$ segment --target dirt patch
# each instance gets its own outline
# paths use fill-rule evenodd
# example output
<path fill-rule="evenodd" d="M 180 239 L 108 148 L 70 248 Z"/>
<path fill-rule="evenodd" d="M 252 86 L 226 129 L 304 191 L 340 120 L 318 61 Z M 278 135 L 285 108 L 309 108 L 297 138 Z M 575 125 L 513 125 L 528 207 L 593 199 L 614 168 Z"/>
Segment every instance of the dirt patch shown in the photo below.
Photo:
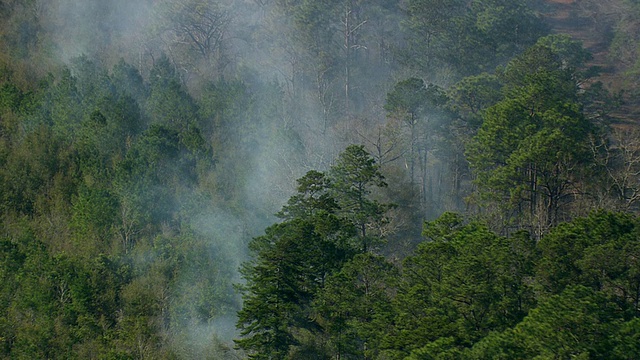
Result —
<path fill-rule="evenodd" d="M 545 0 L 547 7 L 543 16 L 554 33 L 568 34 L 574 39 L 582 42 L 584 47 L 592 53 L 593 58 L 587 65 L 592 66 L 598 66 L 601 70 L 601 75 L 592 80 L 601 81 L 611 92 L 616 93 L 625 88 L 626 81 L 625 76 L 610 59 L 609 52 L 609 39 L 606 33 L 602 28 L 602 24 L 576 0 Z M 613 115 L 619 119 L 621 123 L 637 123 L 640 119 L 640 98 L 627 95 L 624 100 L 625 104 L 615 111 Z"/>

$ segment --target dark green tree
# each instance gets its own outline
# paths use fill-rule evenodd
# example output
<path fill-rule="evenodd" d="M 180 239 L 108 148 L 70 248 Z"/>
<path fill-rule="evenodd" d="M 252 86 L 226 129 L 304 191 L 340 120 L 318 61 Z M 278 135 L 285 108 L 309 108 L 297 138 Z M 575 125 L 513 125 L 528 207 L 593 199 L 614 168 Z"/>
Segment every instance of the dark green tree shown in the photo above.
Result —
<path fill-rule="evenodd" d="M 350 145 L 339 156 L 329 173 L 331 181 L 331 191 L 339 207 L 338 214 L 354 227 L 357 232 L 357 243 L 353 245 L 358 251 L 366 252 L 371 250 L 383 240 L 380 236 L 380 230 L 385 220 L 385 213 L 390 205 L 380 203 L 370 197 L 373 187 L 383 187 L 387 186 L 377 164 L 373 158 L 362 145 Z"/>
<path fill-rule="evenodd" d="M 381 352 L 381 339 L 390 329 L 393 318 L 392 314 L 391 301 L 396 292 L 395 285 L 398 274 L 397 268 L 382 257 L 368 253 L 357 255 L 342 267 L 340 271 L 330 276 L 325 287 L 320 291 L 313 304 L 315 310 L 320 317 L 319 322 L 328 341 L 328 352 L 335 358 L 361 358 L 365 359 L 376 358 Z"/>
<path fill-rule="evenodd" d="M 616 333 L 621 320 L 612 304 L 603 294 L 586 287 L 577 285 L 566 288 L 561 294 L 552 296 L 540 302 L 539 306 L 532 310 L 526 318 L 514 328 L 501 333 L 493 333 L 475 345 L 466 357 L 472 359 L 555 358 L 608 358 L 618 358 L 613 355 L 614 341 L 610 335 Z M 619 359 L 626 358 L 634 352 L 630 352 Z"/>
<path fill-rule="evenodd" d="M 505 82 L 505 98 L 483 112 L 483 122 L 467 151 L 467 156 L 477 178 L 477 183 L 483 195 L 501 203 L 505 212 L 503 222 L 508 223 L 516 220 L 516 225 L 529 227 L 533 234 L 543 234 L 550 227 L 569 216 L 568 204 L 577 197 L 575 185 L 580 181 L 581 170 L 586 171 L 593 161 L 588 148 L 590 136 L 595 133 L 595 126 L 584 116 L 578 96 L 581 79 L 579 69 L 585 59 L 580 55 L 570 51 L 567 57 L 563 50 L 574 43 L 561 36 L 552 36 L 542 39 L 534 46 L 508 64 L 501 76 Z M 519 219 L 510 219 L 511 212 Z"/>
<path fill-rule="evenodd" d="M 238 327 L 243 338 L 236 340 L 237 346 L 248 352 L 249 356 L 256 359 L 285 359 L 294 346 L 301 344 L 295 334 L 301 331 L 317 332 L 317 325 L 311 316 L 310 305 L 317 292 L 324 284 L 327 276 L 340 268 L 342 263 L 352 256 L 353 252 L 347 240 L 353 236 L 353 225 L 346 223 L 336 215 L 336 202 L 328 193 L 328 182 L 322 173 L 312 171 L 298 180 L 298 194 L 292 197 L 280 213 L 284 221 L 268 228 L 263 236 L 254 238 L 249 245 L 255 259 L 244 265 L 242 271 L 246 284 L 241 286 L 244 301 L 242 310 L 238 312 Z"/>
<path fill-rule="evenodd" d="M 428 240 L 420 244 L 414 255 L 405 259 L 397 296 L 394 301 L 395 319 L 393 328 L 384 339 L 384 346 L 389 354 L 394 354 L 399 358 L 415 353 L 452 352 L 468 347 L 493 331 L 501 331 L 517 324 L 535 304 L 534 292 L 530 284 L 535 258 L 534 243 L 528 235 L 523 233 L 509 239 L 497 236 L 479 223 L 465 223 L 460 216 L 452 213 L 445 213 L 442 217 L 432 222 L 425 223 L 424 234 Z"/>
<path fill-rule="evenodd" d="M 464 13 L 464 8 L 467 2 L 463 0 L 413 0 L 407 2 L 405 10 L 408 16 L 405 26 L 408 39 L 408 47 L 403 55 L 403 60 L 412 66 L 430 72 L 435 68 L 443 65 L 444 59 L 442 55 L 447 45 L 445 39 L 453 32 L 457 22 L 451 20 L 461 17 Z"/>
<path fill-rule="evenodd" d="M 640 356 L 640 333 L 640 318 L 637 317 L 623 324 L 619 327 L 619 330 L 615 336 L 615 346 L 612 358 L 628 360 Z"/>
<path fill-rule="evenodd" d="M 552 294 L 559 294 L 565 287 L 577 284 L 605 293 L 629 316 L 637 317 L 640 313 L 638 311 L 640 283 L 640 267 L 636 255 L 640 249 L 637 224 L 637 220 L 629 215 L 603 212 L 594 213 L 587 217 L 574 220 L 570 223 L 561 224 L 541 240 L 538 245 L 541 255 L 536 271 L 536 279 L 545 291 Z"/>
<path fill-rule="evenodd" d="M 382 240 L 368 233 L 379 226 L 384 217 L 385 206 L 369 198 L 372 186 L 386 186 L 371 156 L 361 146 L 351 145 L 339 156 L 328 176 L 317 171 L 311 171 L 298 180 L 298 190 L 278 214 L 284 221 L 267 228 L 265 235 L 253 239 L 249 245 L 254 259 L 243 266 L 242 273 L 247 282 L 242 287 L 244 304 L 239 313 L 238 327 L 243 337 L 235 342 L 239 347 L 247 351 L 253 359 L 284 359 L 308 350 L 313 339 L 324 334 L 313 311 L 313 302 L 325 286 L 328 278 L 357 253 L 367 253 L 373 244 Z"/>
<path fill-rule="evenodd" d="M 472 75 L 492 70 L 495 66 L 503 64 L 529 46 L 533 45 L 538 38 L 548 32 L 529 2 L 521 0 L 516 1 L 496 0 L 487 1 L 469 0 L 413 0 L 406 3 L 406 10 L 408 17 L 404 25 L 407 41 L 406 47 L 401 49 L 401 58 L 405 64 L 417 70 L 432 81 L 443 73 L 450 74 L 452 69 L 455 76 L 463 76 Z"/>
<path fill-rule="evenodd" d="M 483 73 L 478 75 L 470 76 L 464 78 L 447 90 L 449 100 L 448 104 L 452 109 L 464 122 L 468 131 L 467 136 L 474 136 L 482 122 L 482 113 L 488 108 L 494 105 L 502 99 L 502 94 L 501 90 L 503 85 L 498 76 L 487 73 Z"/>
<path fill-rule="evenodd" d="M 170 127 L 181 132 L 189 129 L 194 126 L 198 126 L 198 107 L 194 100 L 187 92 L 183 86 L 170 59 L 166 56 L 162 56 L 151 70 L 150 75 L 150 93 L 146 105 L 148 113 L 154 122 Z"/>

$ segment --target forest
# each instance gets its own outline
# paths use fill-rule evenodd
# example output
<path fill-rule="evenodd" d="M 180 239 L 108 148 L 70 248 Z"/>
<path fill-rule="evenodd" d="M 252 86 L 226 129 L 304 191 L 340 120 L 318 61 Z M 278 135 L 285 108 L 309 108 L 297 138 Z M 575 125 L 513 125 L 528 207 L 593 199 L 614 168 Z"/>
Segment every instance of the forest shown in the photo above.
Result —
<path fill-rule="evenodd" d="M 434 359 L 640 359 L 640 2 L 629 0 L 0 0 L 0 359 L 336 359 L 425 360 Z"/>

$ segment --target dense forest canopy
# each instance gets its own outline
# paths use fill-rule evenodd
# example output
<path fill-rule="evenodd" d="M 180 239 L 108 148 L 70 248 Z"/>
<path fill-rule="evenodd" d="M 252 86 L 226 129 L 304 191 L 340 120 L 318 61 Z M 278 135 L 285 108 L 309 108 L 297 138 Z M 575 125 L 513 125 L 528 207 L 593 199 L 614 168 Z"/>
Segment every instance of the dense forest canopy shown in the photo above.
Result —
<path fill-rule="evenodd" d="M 640 134 L 638 124 L 640 6 L 637 1 L 473 0 L 109 0 L 0 0 L 0 358 L 26 359 L 640 359 Z"/>

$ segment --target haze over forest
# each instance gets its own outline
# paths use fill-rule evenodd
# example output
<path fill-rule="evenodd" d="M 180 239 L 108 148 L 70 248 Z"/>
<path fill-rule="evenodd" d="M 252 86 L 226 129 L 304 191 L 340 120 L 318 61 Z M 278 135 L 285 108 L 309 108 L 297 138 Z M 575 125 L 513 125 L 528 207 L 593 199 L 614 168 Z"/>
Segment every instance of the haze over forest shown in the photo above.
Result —
<path fill-rule="evenodd" d="M 640 4 L 634 0 L 107 0 L 0 0 L 0 359 L 558 359 L 640 359 L 640 100 Z"/>

